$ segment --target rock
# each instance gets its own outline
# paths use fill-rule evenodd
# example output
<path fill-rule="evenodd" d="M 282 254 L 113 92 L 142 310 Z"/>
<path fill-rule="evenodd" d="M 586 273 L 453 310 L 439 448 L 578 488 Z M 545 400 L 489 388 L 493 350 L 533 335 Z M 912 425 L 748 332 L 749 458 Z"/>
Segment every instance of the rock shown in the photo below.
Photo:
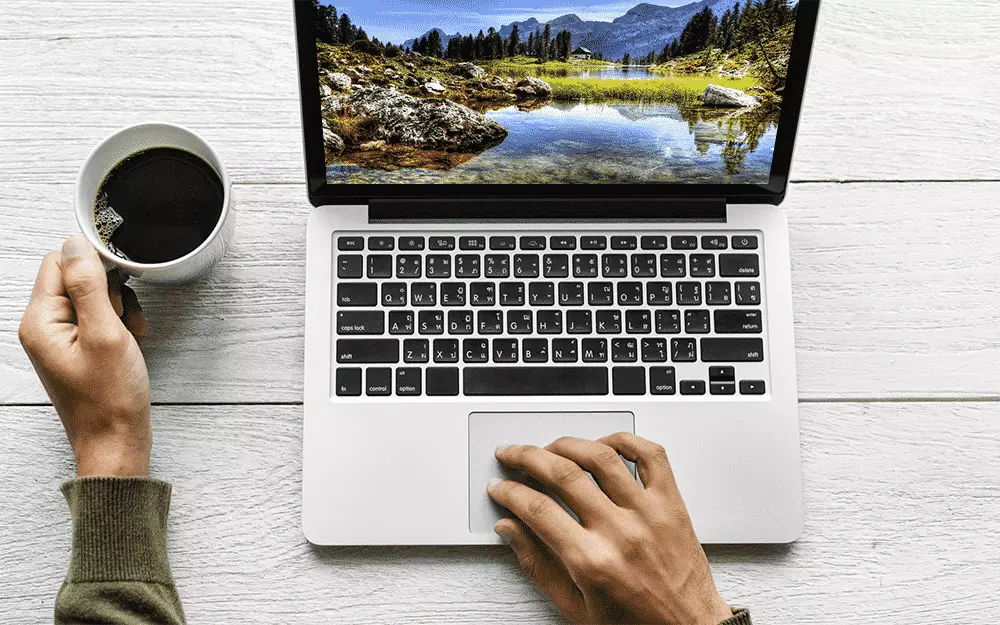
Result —
<path fill-rule="evenodd" d="M 320 91 L 321 99 L 326 99 L 332 97 L 333 92 L 330 86 L 326 84 L 321 84 Z"/>
<path fill-rule="evenodd" d="M 403 64 L 406 69 L 413 70 L 415 69 L 415 65 L 412 63 L 407 61 L 403 63 Z"/>
<path fill-rule="evenodd" d="M 551 85 L 540 79 L 533 77 L 526 77 L 517 84 L 514 90 L 517 97 L 538 99 L 551 97 L 552 91 Z"/>
<path fill-rule="evenodd" d="M 512 89 L 510 82 L 500 77 L 495 77 L 490 81 L 489 86 L 495 89 L 500 90 L 506 92 L 510 92 Z"/>
<path fill-rule="evenodd" d="M 323 130 L 324 144 L 328 153 L 338 155 L 342 153 L 346 147 L 345 143 L 341 137 L 332 131 L 325 119 L 323 122 Z"/>
<path fill-rule="evenodd" d="M 754 85 L 747 90 L 748 92 L 760 94 L 765 94 L 766 92 L 766 88 L 765 90 L 762 86 L 756 85 Z"/>
<path fill-rule="evenodd" d="M 346 75 L 355 81 L 363 79 L 363 76 L 361 72 L 354 68 L 348 68 L 345 72 Z"/>
<path fill-rule="evenodd" d="M 422 87 L 425 92 L 429 94 L 442 94 L 446 92 L 446 88 L 437 81 L 436 80 L 425 83 Z"/>
<path fill-rule="evenodd" d="M 713 106 L 731 108 L 750 108 L 758 106 L 760 103 L 758 99 L 739 90 L 709 84 L 701 98 L 704 104 L 708 106 Z"/>
<path fill-rule="evenodd" d="M 352 80 L 347 74 L 337 72 L 339 73 L 333 73 L 328 76 L 329 83 L 333 89 L 339 92 L 346 92 L 350 90 L 352 86 Z"/>
<path fill-rule="evenodd" d="M 365 74 L 370 73 L 371 69 L 365 65 L 359 65 L 357 68 L 360 73 Z"/>
<path fill-rule="evenodd" d="M 468 79 L 477 79 L 486 76 L 486 71 L 482 68 L 470 62 L 463 62 L 455 65 L 452 72 Z"/>
<path fill-rule="evenodd" d="M 345 99 L 343 111 L 352 117 L 363 119 L 361 141 L 383 141 L 391 145 L 405 145 L 422 149 L 469 153 L 478 153 L 502 143 L 508 132 L 501 125 L 485 116 L 457 103 L 442 99 L 419 98 L 401 93 L 391 88 L 364 87 L 356 88 Z"/>
<path fill-rule="evenodd" d="M 398 72 L 397 72 L 391 68 L 386 68 L 384 71 L 384 75 L 389 78 L 393 79 L 398 77 L 399 76 Z"/>
<path fill-rule="evenodd" d="M 387 143 L 383 140 L 375 140 L 363 143 L 358 146 L 358 149 L 362 151 L 369 151 L 380 150 L 386 147 Z"/>
<path fill-rule="evenodd" d="M 405 85 L 412 87 L 418 87 L 422 85 L 421 81 L 412 75 L 408 75 L 405 80 Z"/>

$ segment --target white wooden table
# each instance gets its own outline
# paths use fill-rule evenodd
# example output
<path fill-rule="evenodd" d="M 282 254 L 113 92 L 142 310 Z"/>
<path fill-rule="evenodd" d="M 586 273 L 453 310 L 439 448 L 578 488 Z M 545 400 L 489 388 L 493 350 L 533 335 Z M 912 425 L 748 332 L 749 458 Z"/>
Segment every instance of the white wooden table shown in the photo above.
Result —
<path fill-rule="evenodd" d="M 121 125 L 160 118 L 193 127 L 217 147 L 233 175 L 240 228 L 231 254 L 208 280 L 187 289 L 139 289 L 153 328 L 146 352 L 153 384 L 154 474 L 175 484 L 168 549 L 191 623 L 538 623 L 558 620 L 545 599 L 524 580 L 504 549 L 322 549 L 309 546 L 299 531 L 303 320 L 305 197 L 290 0 L 0 1 L 0 430 L 0 622 L 51 622 L 53 599 L 67 564 L 70 521 L 57 487 L 74 469 L 61 427 L 16 339 L 16 331 L 41 255 L 76 230 L 70 195 L 77 168 L 93 144 Z M 786 208 L 791 229 L 807 522 L 802 540 L 786 548 L 711 548 L 710 555 L 720 588 L 732 602 L 750 605 L 759 623 L 968 623 L 989 617 L 1000 593 L 1000 139 L 1000 5 L 992 0 L 826 0 Z"/>

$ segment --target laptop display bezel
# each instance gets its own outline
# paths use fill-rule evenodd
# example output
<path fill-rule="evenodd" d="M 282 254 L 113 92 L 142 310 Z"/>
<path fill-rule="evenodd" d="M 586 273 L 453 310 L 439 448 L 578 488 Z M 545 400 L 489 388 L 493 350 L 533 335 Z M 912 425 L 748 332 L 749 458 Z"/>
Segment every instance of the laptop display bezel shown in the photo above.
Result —
<path fill-rule="evenodd" d="M 820 4 L 820 0 L 800 0 L 796 27 L 773 158 L 770 180 L 766 185 L 737 184 L 651 183 L 619 184 L 543 184 L 533 185 L 511 184 L 415 184 L 409 185 L 327 184 L 323 138 L 314 10 L 312 0 L 294 0 L 297 37 L 302 118 L 308 196 L 313 206 L 366 204 L 372 199 L 487 199 L 604 198 L 620 200 L 634 198 L 724 199 L 727 204 L 780 204 L 786 193 Z"/>

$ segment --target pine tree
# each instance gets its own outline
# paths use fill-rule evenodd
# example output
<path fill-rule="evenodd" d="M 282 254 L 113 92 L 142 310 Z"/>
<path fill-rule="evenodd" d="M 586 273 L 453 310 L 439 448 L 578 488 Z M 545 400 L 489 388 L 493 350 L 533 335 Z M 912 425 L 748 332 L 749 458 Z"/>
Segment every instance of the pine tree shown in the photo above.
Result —
<path fill-rule="evenodd" d="M 518 25 L 514 23 L 508 42 L 508 56 L 515 57 L 518 53 L 521 45 Z"/>
<path fill-rule="evenodd" d="M 632 64 L 632 59 L 630 54 L 626 52 L 622 60 L 622 65 L 626 67 L 630 67 Z"/>
<path fill-rule="evenodd" d="M 527 44 L 528 56 L 535 56 L 535 36 L 534 32 L 529 33 Z"/>
<path fill-rule="evenodd" d="M 345 13 L 340 16 L 338 38 L 340 43 L 347 44 L 351 44 L 355 39 L 356 33 L 356 29 L 351 22 L 349 15 Z"/>
<path fill-rule="evenodd" d="M 551 60 L 552 56 L 551 25 L 545 24 L 543 35 L 542 50 L 542 60 L 545 61 Z"/>

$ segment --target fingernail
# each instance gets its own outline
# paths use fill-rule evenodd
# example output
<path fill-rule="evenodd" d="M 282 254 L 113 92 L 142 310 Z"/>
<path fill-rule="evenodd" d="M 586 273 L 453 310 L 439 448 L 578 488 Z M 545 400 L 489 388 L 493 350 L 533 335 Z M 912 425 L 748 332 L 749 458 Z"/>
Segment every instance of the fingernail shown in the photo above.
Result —
<path fill-rule="evenodd" d="M 88 253 L 91 246 L 87 239 L 79 235 L 75 235 L 68 238 L 64 243 L 62 247 L 62 257 L 70 259 L 82 257 Z"/>
<path fill-rule="evenodd" d="M 502 480 L 497 478 L 493 478 L 488 482 L 487 487 L 488 490 L 500 484 Z"/>
<path fill-rule="evenodd" d="M 508 444 L 502 444 L 497 446 L 495 450 L 495 454 L 499 454 L 513 446 L 514 445 Z"/>

